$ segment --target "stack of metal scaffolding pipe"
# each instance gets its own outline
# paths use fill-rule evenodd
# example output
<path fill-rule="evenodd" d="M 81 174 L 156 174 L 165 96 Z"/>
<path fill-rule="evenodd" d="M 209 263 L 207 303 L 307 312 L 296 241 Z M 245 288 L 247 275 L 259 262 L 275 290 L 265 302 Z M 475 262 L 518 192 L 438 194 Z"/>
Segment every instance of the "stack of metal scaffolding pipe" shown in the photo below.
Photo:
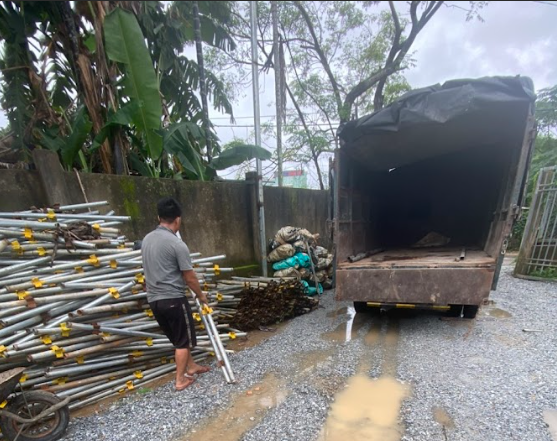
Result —
<path fill-rule="evenodd" d="M 70 408 L 75 409 L 95 403 L 105 398 L 118 395 L 165 376 L 175 370 L 172 346 L 160 329 L 147 302 L 140 250 L 134 250 L 134 243 L 121 234 L 117 226 L 131 218 L 101 212 L 108 203 L 97 202 L 21 212 L 0 213 L 0 372 L 22 366 L 27 368 L 20 384 L 21 389 L 49 390 L 63 397 L 71 397 Z M 226 366 L 223 372 L 227 381 L 232 382 L 234 378 L 227 356 L 231 351 L 225 349 L 227 341 L 247 335 L 230 327 L 225 321 L 234 315 L 243 286 L 223 283 L 218 277 L 234 269 L 221 266 L 226 255 L 203 257 L 198 253 L 192 253 L 193 263 L 203 290 L 207 293 L 212 314 L 199 310 L 196 300 L 190 297 L 198 336 L 198 345 L 191 351 L 195 360 L 208 362 L 215 356 Z"/>

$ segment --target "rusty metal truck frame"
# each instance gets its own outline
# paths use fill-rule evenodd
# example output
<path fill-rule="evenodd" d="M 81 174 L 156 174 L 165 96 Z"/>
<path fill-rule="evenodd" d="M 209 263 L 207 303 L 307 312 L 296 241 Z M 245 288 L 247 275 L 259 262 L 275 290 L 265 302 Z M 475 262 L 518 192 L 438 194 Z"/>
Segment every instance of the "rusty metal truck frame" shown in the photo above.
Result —
<path fill-rule="evenodd" d="M 350 122 L 339 129 L 340 147 L 336 152 L 331 172 L 333 213 L 332 227 L 335 250 L 335 275 L 336 299 L 353 301 L 359 310 L 363 306 L 423 307 L 462 310 L 470 319 L 496 286 L 512 226 L 518 216 L 535 133 L 533 86 L 528 78 L 493 78 L 457 81 L 412 92 L 386 108 L 369 116 Z M 411 246 L 427 228 L 435 226 L 454 237 L 453 243 L 437 248 L 416 249 Z M 425 202 L 417 203 L 402 191 L 417 195 Z M 348 257 L 359 255 L 352 263 Z M 412 209 L 404 207 L 405 200 Z M 451 197 L 451 186 L 456 194 Z"/>

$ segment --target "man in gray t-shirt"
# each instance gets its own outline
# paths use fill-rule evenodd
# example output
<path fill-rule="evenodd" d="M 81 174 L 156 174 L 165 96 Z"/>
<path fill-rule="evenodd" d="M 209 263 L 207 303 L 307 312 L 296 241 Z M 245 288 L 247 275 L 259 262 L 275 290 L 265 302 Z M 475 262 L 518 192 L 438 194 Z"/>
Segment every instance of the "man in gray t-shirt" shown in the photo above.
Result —
<path fill-rule="evenodd" d="M 160 224 L 155 230 L 146 235 L 141 245 L 143 264 L 147 289 L 147 298 L 154 315 L 162 330 L 175 347 L 176 371 L 176 390 L 183 390 L 192 384 L 195 379 L 194 375 L 210 371 L 208 367 L 196 364 L 191 356 L 191 350 L 197 343 L 195 332 L 195 327 L 190 306 L 185 294 L 186 286 L 190 289 L 201 302 L 207 304 L 207 297 L 201 290 L 196 274 L 193 269 L 189 250 L 187 246 L 176 234 L 179 230 L 181 223 L 181 207 L 174 198 L 164 198 L 158 202 L 157 208 Z"/>

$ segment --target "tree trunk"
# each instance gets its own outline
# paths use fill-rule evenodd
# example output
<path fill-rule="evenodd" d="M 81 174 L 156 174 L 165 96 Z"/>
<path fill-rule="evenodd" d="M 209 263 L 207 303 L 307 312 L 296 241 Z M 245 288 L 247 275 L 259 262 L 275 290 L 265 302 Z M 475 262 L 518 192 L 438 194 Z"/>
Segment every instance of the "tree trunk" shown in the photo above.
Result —
<path fill-rule="evenodd" d="M 118 104 L 114 87 L 111 83 L 110 76 L 109 67 L 104 46 L 103 33 L 103 26 L 105 17 L 109 7 L 109 2 L 103 1 L 89 2 L 95 33 L 95 37 L 97 48 L 96 52 L 97 72 L 98 77 L 97 82 L 101 84 L 100 93 L 100 101 L 108 111 L 110 106 L 115 113 L 118 109 Z M 129 168 L 127 160 L 130 148 L 128 139 L 124 136 L 121 128 L 117 128 L 113 137 L 114 163 L 116 174 L 129 174 Z"/>
<path fill-rule="evenodd" d="M 287 84 L 286 88 L 291 99 L 296 109 L 308 138 L 308 141 L 312 156 L 316 169 L 321 190 L 324 190 L 325 188 L 323 181 L 322 174 L 318 161 L 318 155 L 311 141 L 312 140 L 312 136 L 311 132 L 308 127 L 303 113 L 301 109 L 296 101 L 294 96 Z"/>
<path fill-rule="evenodd" d="M 384 105 L 384 87 L 386 83 L 387 79 L 387 77 L 386 77 L 381 80 L 377 84 L 375 93 L 374 98 L 374 111 L 377 111 L 382 109 Z"/>
<path fill-rule="evenodd" d="M 103 119 L 101 116 L 100 95 L 102 88 L 102 84 L 98 84 L 94 76 L 90 59 L 80 52 L 78 31 L 69 2 L 61 1 L 63 2 L 56 2 L 63 20 L 66 31 L 66 37 L 65 42 L 68 46 L 68 52 L 71 58 L 70 63 L 75 70 L 77 86 L 92 122 L 95 135 L 99 133 L 103 126 Z M 109 143 L 105 140 L 100 149 L 100 155 L 104 173 L 110 174 L 113 172 L 112 165 L 112 154 Z"/>
<path fill-rule="evenodd" d="M 212 152 L 210 134 L 210 125 L 208 115 L 208 108 L 207 93 L 203 58 L 201 32 L 200 26 L 198 2 L 194 0 L 193 5 L 194 29 L 194 33 L 199 73 L 200 91 L 202 104 L 203 120 L 203 125 L 206 137 L 207 157 L 208 162 L 211 162 L 212 158 Z"/>

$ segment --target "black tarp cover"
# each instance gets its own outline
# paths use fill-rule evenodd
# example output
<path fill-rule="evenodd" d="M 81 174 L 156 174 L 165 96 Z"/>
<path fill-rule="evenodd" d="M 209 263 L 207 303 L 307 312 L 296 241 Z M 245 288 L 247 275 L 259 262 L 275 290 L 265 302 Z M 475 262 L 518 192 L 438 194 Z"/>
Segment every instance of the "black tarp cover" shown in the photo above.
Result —
<path fill-rule="evenodd" d="M 338 136 L 341 142 L 341 149 L 369 169 L 379 171 L 398 167 L 436 156 L 465 149 L 497 144 L 514 145 L 521 143 L 528 114 L 532 112 L 535 99 L 533 82 L 527 77 L 484 77 L 486 78 L 456 80 L 412 91 L 378 112 L 349 122 L 339 128 Z"/>

